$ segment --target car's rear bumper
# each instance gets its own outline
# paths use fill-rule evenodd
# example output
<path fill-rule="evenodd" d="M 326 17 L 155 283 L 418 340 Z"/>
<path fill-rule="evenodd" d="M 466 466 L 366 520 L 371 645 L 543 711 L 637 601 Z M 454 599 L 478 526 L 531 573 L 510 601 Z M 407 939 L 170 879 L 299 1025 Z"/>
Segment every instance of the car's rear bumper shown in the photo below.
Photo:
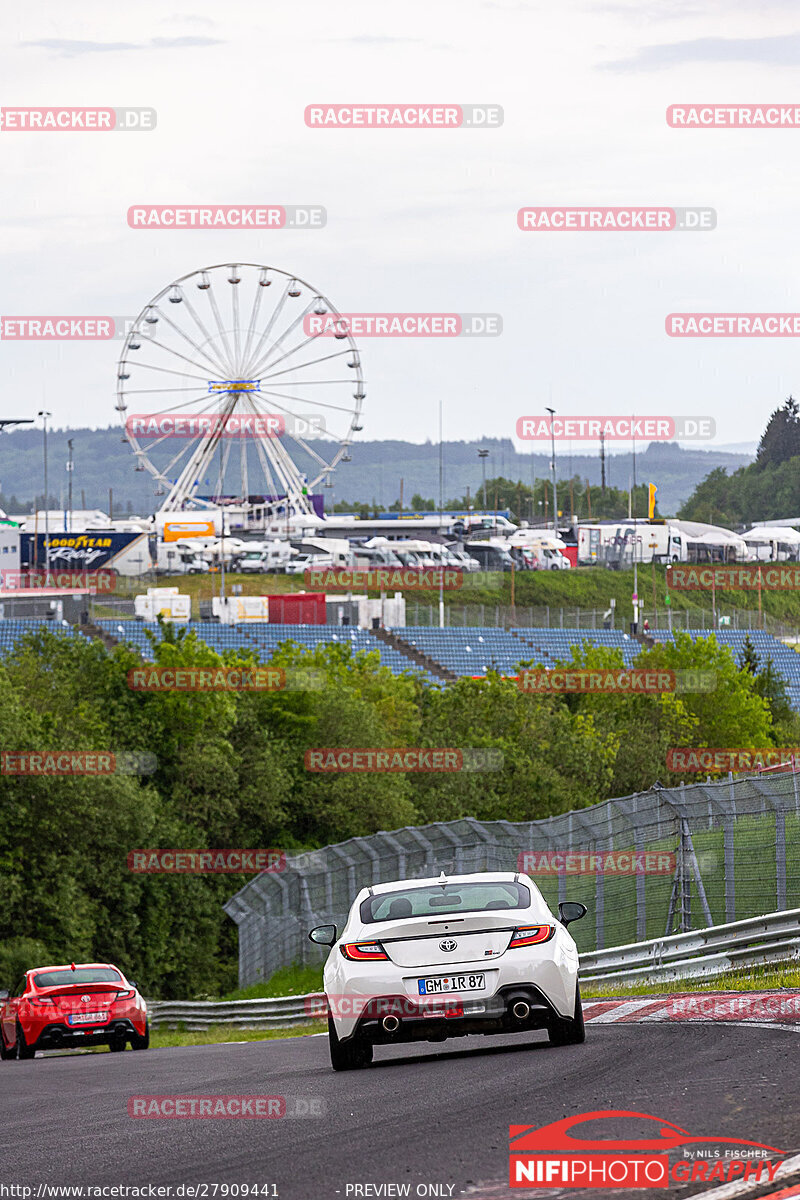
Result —
<path fill-rule="evenodd" d="M 92 1045 L 101 1045 L 116 1041 L 130 1040 L 136 1036 L 143 1036 L 143 1030 L 138 1030 L 130 1019 L 114 1018 L 99 1029 L 81 1029 L 58 1022 L 49 1023 L 40 1033 L 32 1045 L 35 1050 L 41 1050 Z"/>
<path fill-rule="evenodd" d="M 532 983 L 506 985 L 492 996 L 481 999 L 464 997 L 455 1004 L 448 1003 L 443 996 L 441 1005 L 415 1006 L 408 996 L 388 996 L 372 998 L 356 1022 L 351 1035 L 363 1038 L 373 1044 L 382 1045 L 426 1040 L 435 1041 L 475 1034 L 506 1034 L 547 1028 L 559 1015 L 542 990 Z M 527 1007 L 527 1012 L 523 1014 L 520 1004 Z"/>

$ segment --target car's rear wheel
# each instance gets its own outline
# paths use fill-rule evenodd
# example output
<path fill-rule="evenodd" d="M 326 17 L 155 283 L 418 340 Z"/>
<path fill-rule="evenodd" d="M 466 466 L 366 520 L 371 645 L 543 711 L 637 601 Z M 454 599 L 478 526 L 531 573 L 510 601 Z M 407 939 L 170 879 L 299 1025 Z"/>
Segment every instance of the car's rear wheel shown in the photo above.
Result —
<path fill-rule="evenodd" d="M 33 1059 L 35 1056 L 35 1052 L 34 1048 L 27 1045 L 22 1029 L 18 1021 L 16 1029 L 17 1036 L 16 1051 L 17 1058 L 21 1060 Z"/>
<path fill-rule="evenodd" d="M 0 1028 L 0 1060 L 5 1061 L 15 1058 L 15 1047 L 8 1048 L 5 1044 L 5 1039 Z"/>
<path fill-rule="evenodd" d="M 549 1039 L 551 1044 L 559 1046 L 584 1043 L 585 1039 L 585 1027 L 579 985 L 576 980 L 575 1006 L 572 1018 L 553 1018 L 548 1026 Z"/>
<path fill-rule="evenodd" d="M 144 1036 L 134 1032 L 131 1038 L 131 1045 L 132 1049 L 137 1050 L 145 1049 L 149 1048 L 150 1042 L 150 1028 L 149 1019 L 146 1022 Z"/>
<path fill-rule="evenodd" d="M 332 1018 L 328 1017 L 329 1042 L 331 1063 L 334 1070 L 339 1071 L 360 1069 L 367 1066 L 372 1062 L 373 1054 L 373 1045 L 362 1038 L 354 1037 L 343 1044 L 339 1041 Z"/>

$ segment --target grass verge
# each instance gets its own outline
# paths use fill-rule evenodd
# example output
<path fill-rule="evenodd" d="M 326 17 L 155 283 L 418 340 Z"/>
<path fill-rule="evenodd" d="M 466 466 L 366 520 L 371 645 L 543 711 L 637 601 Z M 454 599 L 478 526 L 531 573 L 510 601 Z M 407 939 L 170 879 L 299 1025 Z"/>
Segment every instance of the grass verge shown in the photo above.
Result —
<path fill-rule="evenodd" d="M 622 983 L 610 980 L 607 984 L 596 984 L 581 983 L 582 996 L 587 999 L 614 996 L 630 997 L 691 992 L 754 991 L 765 991 L 781 989 L 800 989 L 800 964 L 773 964 L 741 971 L 731 970 L 709 978 L 700 979 L 666 980 L 654 983 Z"/>
<path fill-rule="evenodd" d="M 243 1029 L 235 1026 L 222 1024 L 211 1026 L 205 1030 L 195 1030 L 159 1028 L 151 1032 L 151 1048 L 165 1048 L 183 1046 L 197 1046 L 220 1043 L 253 1042 L 267 1040 L 275 1040 L 326 1032 L 328 1024 L 322 1020 L 300 1025 L 278 1029 Z"/>
<path fill-rule="evenodd" d="M 611 597 L 616 600 L 618 613 L 629 612 L 632 572 L 587 566 L 567 571 L 516 572 L 514 581 L 515 601 L 519 608 L 550 606 L 553 625 L 558 623 L 560 608 L 564 609 L 564 623 L 567 628 L 575 624 L 575 610 L 607 609 Z M 673 589 L 670 593 L 670 604 L 677 624 L 683 627 L 683 610 L 691 610 L 693 623 L 700 624 L 699 612 L 732 614 L 734 610 L 756 614 L 760 612 L 789 624 L 800 624 L 800 592 L 768 590 L 739 591 L 717 590 L 714 596 L 708 591 L 682 591 Z M 509 573 L 484 572 L 464 576 L 462 588 L 444 591 L 445 606 L 509 605 L 511 600 L 511 577 Z M 226 586 L 239 585 L 243 595 L 283 594 L 309 589 L 302 576 L 237 574 L 226 572 Z M 163 576 L 158 579 L 157 586 L 178 586 L 181 592 L 191 596 L 193 618 L 199 617 L 199 600 L 209 600 L 220 591 L 219 575 Z M 639 586 L 647 612 L 658 610 L 665 625 L 666 567 L 662 565 L 647 565 L 640 568 Z M 116 594 L 118 598 L 129 597 L 152 585 L 152 577 L 138 579 L 119 578 Z M 406 594 L 410 621 L 415 601 L 435 604 L 437 596 L 409 590 Z M 97 616 L 118 616 L 113 607 L 96 602 L 93 610 Z M 741 616 L 739 624 L 744 627 L 750 622 Z M 380 592 L 372 588 L 368 593 L 376 597 Z"/>
<path fill-rule="evenodd" d="M 221 998 L 228 1001 L 269 998 L 281 996 L 304 995 L 322 990 L 322 964 L 300 966 L 296 964 L 281 968 L 268 981 L 245 988 L 233 991 Z"/>

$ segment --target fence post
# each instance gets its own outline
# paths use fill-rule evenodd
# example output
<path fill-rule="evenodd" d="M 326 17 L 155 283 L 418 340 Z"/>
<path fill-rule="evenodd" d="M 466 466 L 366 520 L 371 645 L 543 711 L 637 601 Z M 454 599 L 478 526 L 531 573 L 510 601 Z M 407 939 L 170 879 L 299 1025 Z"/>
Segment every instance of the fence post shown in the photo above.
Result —
<path fill-rule="evenodd" d="M 688 932 L 691 928 L 691 891 L 687 867 L 688 851 L 687 837 L 688 825 L 682 816 L 680 822 L 679 856 L 677 865 L 678 877 L 679 932 Z"/>
<path fill-rule="evenodd" d="M 734 862 L 734 840 L 735 798 L 733 773 L 729 771 L 730 812 L 724 816 L 724 877 L 726 922 L 733 922 L 736 918 Z"/>
<path fill-rule="evenodd" d="M 786 841 L 785 812 L 779 796 L 775 809 L 776 845 L 776 889 L 777 911 L 782 911 L 786 909 Z"/>
<path fill-rule="evenodd" d="M 596 874 L 595 897 L 595 912 L 596 944 L 595 949 L 600 950 L 605 948 L 604 918 L 604 876 L 602 870 L 598 870 Z M 595 853 L 596 843 L 592 843 L 591 848 L 591 853 Z"/>
<path fill-rule="evenodd" d="M 637 907 L 637 941 L 643 941 L 647 939 L 646 906 L 645 875 L 643 870 L 637 870 L 635 878 L 636 903 Z M 634 829 L 634 845 L 637 855 L 645 850 L 643 832 L 638 824 Z"/>

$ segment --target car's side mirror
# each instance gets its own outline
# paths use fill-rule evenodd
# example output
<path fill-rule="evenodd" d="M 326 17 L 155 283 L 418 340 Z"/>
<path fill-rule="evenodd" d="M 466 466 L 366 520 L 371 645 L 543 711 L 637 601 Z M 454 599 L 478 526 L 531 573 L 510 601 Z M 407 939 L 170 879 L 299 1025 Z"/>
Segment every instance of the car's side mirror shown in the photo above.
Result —
<path fill-rule="evenodd" d="M 322 945 L 333 946 L 337 939 L 337 927 L 333 924 L 327 924 L 315 928 L 310 931 L 308 935 L 309 939 L 313 942 Z"/>
<path fill-rule="evenodd" d="M 7 1000 L 9 997 L 9 991 L 5 989 L 0 989 L 0 1001 Z"/>
<path fill-rule="evenodd" d="M 587 912 L 587 907 L 583 904 L 579 902 L 560 902 L 558 907 L 561 923 L 566 927 L 572 922 L 583 918 Z"/>

